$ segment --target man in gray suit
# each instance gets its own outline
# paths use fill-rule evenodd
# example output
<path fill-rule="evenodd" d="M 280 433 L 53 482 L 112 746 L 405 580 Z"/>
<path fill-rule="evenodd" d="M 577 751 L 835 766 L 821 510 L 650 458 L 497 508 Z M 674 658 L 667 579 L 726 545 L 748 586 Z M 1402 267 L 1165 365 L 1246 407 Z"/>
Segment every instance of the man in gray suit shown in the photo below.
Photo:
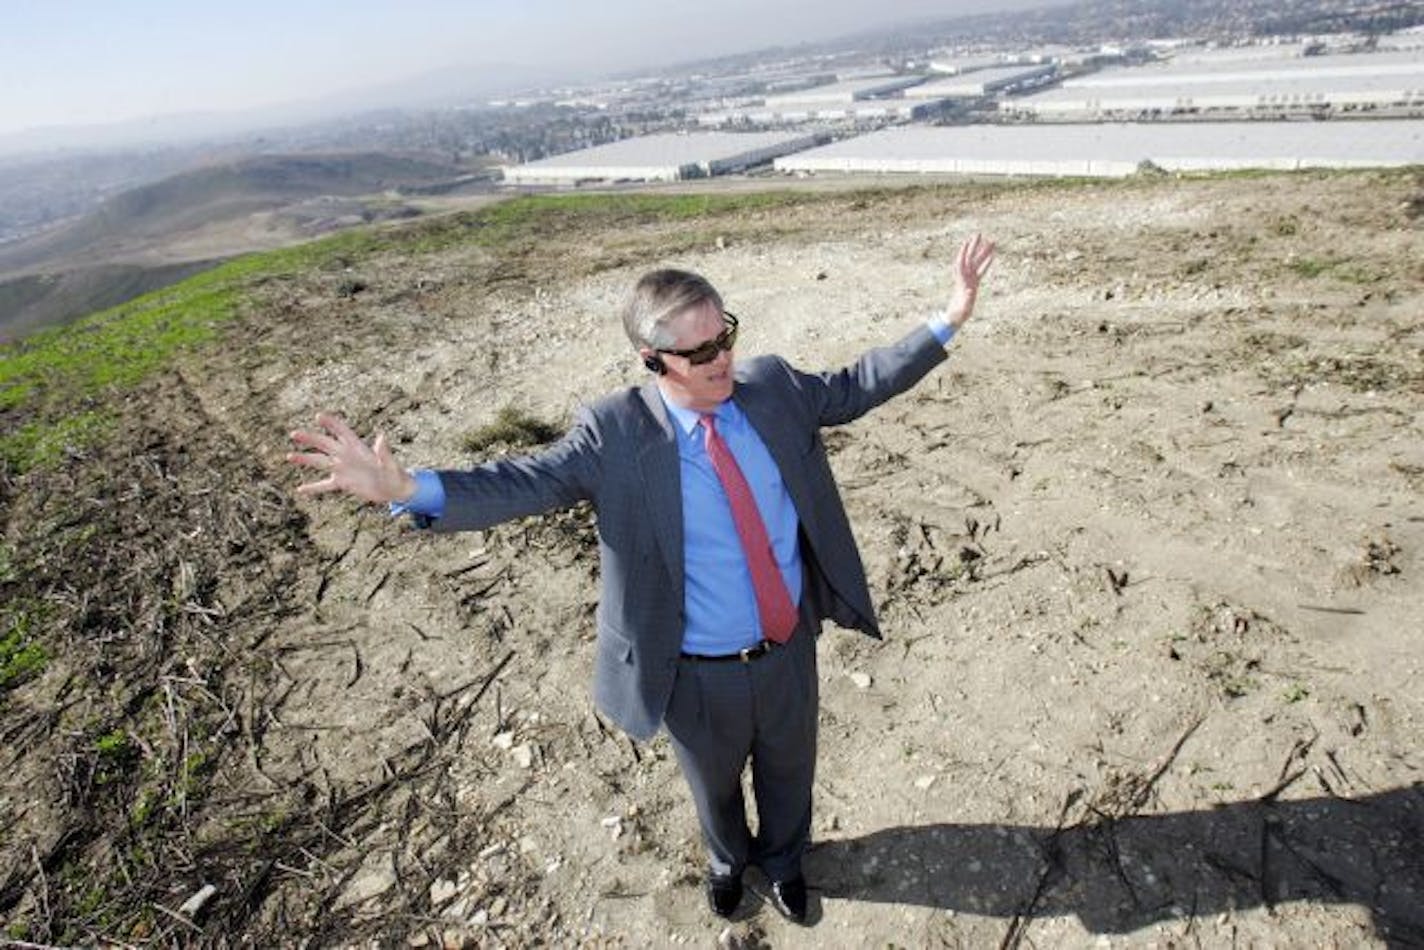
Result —
<path fill-rule="evenodd" d="M 815 640 L 824 619 L 880 637 L 864 571 L 820 438 L 820 427 L 848 423 L 910 387 L 946 358 L 945 346 L 973 311 L 979 284 L 993 259 L 993 244 L 976 234 L 957 252 L 950 306 L 892 346 L 872 349 L 841 371 L 808 375 L 773 355 L 733 364 L 738 322 L 704 278 L 679 270 L 653 271 L 639 281 L 624 314 L 625 330 L 653 378 L 579 409 L 569 434 L 538 455 L 487 463 L 468 471 L 406 471 L 396 463 L 382 435 L 368 445 L 334 414 L 317 416 L 318 431 L 295 431 L 289 461 L 326 472 L 326 478 L 300 486 L 302 495 L 341 491 L 412 514 L 420 525 L 439 531 L 471 530 L 587 500 L 597 512 L 601 582 L 593 692 L 597 707 L 636 740 L 666 729 L 694 800 L 709 858 L 707 897 L 715 914 L 731 917 L 743 896 L 742 871 L 755 863 L 771 882 L 771 901 L 785 917 L 804 924 L 808 901 L 800 860 L 809 838 L 818 713 Z M 754 836 L 748 826 L 740 778 L 750 760 L 759 826 Z"/>

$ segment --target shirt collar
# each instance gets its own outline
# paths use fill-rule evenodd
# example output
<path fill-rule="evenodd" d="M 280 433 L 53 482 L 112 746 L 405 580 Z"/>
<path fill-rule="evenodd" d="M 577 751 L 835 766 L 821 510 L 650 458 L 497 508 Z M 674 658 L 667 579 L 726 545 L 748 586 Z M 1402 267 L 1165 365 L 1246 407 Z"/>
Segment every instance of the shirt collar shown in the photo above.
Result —
<path fill-rule="evenodd" d="M 702 413 L 676 404 L 669 399 L 661 386 L 656 386 L 658 393 L 671 418 L 686 435 L 691 436 L 701 421 Z M 738 417 L 739 413 L 732 399 L 728 399 L 718 406 L 714 414 L 719 422 L 735 421 Z"/>

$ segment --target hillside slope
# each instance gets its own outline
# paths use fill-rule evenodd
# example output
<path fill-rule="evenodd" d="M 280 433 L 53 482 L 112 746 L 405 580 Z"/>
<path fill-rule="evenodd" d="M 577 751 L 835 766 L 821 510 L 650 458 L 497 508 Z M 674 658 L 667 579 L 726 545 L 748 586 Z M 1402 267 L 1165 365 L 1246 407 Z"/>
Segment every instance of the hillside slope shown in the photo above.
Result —
<path fill-rule="evenodd" d="M 0 382 L 6 440 L 0 584 L 4 605 L 0 913 L 11 937 L 46 943 L 392 943 L 784 946 L 1411 945 L 1424 941 L 1424 773 L 1418 608 L 1424 589 L 1424 248 L 1417 211 L 1424 183 L 1406 172 L 1086 183 L 969 185 L 836 193 L 522 200 L 245 262 L 43 342 L 9 351 Z M 1002 248 L 978 313 L 941 371 L 867 419 L 825 435 L 882 612 L 883 644 L 829 628 L 821 638 L 822 745 L 812 854 L 813 927 L 790 928 L 755 895 L 726 932 L 704 910 L 695 820 L 665 740 L 633 745 L 594 714 L 589 699 L 596 569 L 590 513 L 581 509 L 439 539 L 346 501 L 297 502 L 284 434 L 326 407 L 388 434 L 407 465 L 462 464 L 480 452 L 527 449 L 504 409 L 562 426 L 577 402 L 643 378 L 616 324 L 616 308 L 639 273 L 655 265 L 688 266 L 709 275 L 744 322 L 739 353 L 779 352 L 803 367 L 834 367 L 911 326 L 944 298 L 954 246 L 973 230 L 997 237 Z M 151 349 L 118 329 L 125 319 L 190 347 L 145 371 L 78 372 Z"/>
<path fill-rule="evenodd" d="M 33 328 L 61 323 L 168 284 L 210 262 L 253 251 L 283 246 L 346 227 L 419 214 L 418 210 L 388 193 L 403 188 L 426 188 L 461 178 L 462 169 L 426 159 L 376 153 L 262 156 L 208 165 L 114 195 L 95 211 L 23 241 L 0 246 L 0 339 L 12 339 Z"/>

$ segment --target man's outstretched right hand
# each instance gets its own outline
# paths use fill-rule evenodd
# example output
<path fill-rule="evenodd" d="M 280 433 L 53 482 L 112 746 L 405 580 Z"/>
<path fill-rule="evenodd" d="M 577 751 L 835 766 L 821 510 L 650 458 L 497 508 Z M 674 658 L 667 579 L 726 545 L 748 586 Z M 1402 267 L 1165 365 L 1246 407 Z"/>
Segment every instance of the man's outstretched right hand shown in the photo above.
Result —
<path fill-rule="evenodd" d="M 300 485 L 296 491 L 304 496 L 342 491 L 367 501 L 379 503 L 402 502 L 409 500 L 415 492 L 416 484 L 412 476 L 395 462 L 384 434 L 377 434 L 369 447 L 338 415 L 320 412 L 315 418 L 318 431 L 298 430 L 291 432 L 291 440 L 307 450 L 290 452 L 286 456 L 287 462 L 325 472 L 326 478 Z"/>

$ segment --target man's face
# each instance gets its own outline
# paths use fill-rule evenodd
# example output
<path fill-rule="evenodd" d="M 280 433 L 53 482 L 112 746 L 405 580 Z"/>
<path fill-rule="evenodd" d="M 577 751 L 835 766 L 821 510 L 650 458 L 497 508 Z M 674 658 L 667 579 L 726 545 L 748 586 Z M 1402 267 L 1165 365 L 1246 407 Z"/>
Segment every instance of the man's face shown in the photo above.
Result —
<path fill-rule="evenodd" d="M 693 411 L 705 413 L 712 412 L 733 394 L 733 356 L 731 350 L 723 350 L 710 362 L 695 366 L 685 357 L 664 353 L 659 354 L 667 370 L 658 381 L 672 401 Z M 722 313 L 712 301 L 704 301 L 674 317 L 667 327 L 676 335 L 671 349 L 689 350 L 715 339 L 726 329 Z M 643 356 L 651 354 L 652 350 L 645 350 Z"/>

